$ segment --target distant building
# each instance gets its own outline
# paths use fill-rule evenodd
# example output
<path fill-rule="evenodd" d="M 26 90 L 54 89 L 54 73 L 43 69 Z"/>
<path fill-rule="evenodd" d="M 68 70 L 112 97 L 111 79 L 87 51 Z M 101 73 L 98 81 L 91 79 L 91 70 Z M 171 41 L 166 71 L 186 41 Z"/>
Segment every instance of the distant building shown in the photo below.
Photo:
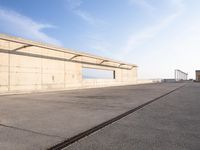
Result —
<path fill-rule="evenodd" d="M 178 69 L 176 69 L 175 72 L 175 79 L 176 81 L 187 80 L 188 76 L 188 74 Z"/>
<path fill-rule="evenodd" d="M 200 70 L 196 70 L 196 81 L 200 82 Z"/>

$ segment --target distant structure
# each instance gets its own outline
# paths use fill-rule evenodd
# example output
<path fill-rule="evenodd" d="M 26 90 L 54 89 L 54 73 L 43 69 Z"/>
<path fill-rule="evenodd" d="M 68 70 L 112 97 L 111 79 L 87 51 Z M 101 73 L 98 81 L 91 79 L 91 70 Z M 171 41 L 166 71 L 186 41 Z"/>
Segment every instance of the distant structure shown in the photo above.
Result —
<path fill-rule="evenodd" d="M 183 80 L 187 80 L 188 76 L 188 74 L 178 69 L 176 69 L 175 72 L 175 80 L 178 81 Z"/>
<path fill-rule="evenodd" d="M 200 82 L 200 70 L 196 70 L 196 81 Z"/>

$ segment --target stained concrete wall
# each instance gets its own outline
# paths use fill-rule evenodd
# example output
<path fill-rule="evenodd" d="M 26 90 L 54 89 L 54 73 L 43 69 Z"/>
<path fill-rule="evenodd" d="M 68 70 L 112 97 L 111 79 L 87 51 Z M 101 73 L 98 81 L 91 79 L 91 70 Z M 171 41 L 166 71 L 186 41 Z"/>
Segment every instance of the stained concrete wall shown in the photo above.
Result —
<path fill-rule="evenodd" d="M 196 70 L 196 81 L 200 82 L 200 70 Z"/>
<path fill-rule="evenodd" d="M 73 52 L 66 49 L 61 49 L 51 46 L 26 40 L 8 36 L 0 35 L 0 92 L 24 91 L 43 90 L 67 89 L 76 88 L 88 88 L 106 86 L 110 86 L 128 84 L 132 84 L 136 83 L 137 75 L 137 68 L 135 65 L 125 64 L 107 59 L 103 63 L 104 58 L 82 53 Z M 115 79 L 82 79 L 82 68 L 84 67 L 111 70 L 115 71 Z"/>

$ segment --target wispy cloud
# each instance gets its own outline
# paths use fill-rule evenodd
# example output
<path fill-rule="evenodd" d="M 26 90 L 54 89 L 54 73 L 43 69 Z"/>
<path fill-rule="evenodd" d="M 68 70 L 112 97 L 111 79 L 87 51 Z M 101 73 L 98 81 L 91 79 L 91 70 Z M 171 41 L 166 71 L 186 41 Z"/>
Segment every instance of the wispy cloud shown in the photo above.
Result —
<path fill-rule="evenodd" d="M 112 47 L 109 42 L 104 40 L 103 36 L 97 33 L 98 34 L 92 33 L 90 33 L 88 34 L 84 36 L 83 37 L 84 40 L 85 38 L 86 42 L 85 42 L 88 49 L 92 50 L 94 54 L 101 55 L 103 55 L 107 57 L 112 57 L 113 53 L 112 55 L 111 47 Z"/>
<path fill-rule="evenodd" d="M 53 28 L 55 28 L 56 27 L 50 24 L 45 24 L 37 22 L 28 17 L 21 14 L 17 12 L 7 9 L 0 7 L 0 20 L 1 24 L 0 25 L 1 29 L 5 32 L 5 31 L 15 35 L 21 36 L 25 38 L 29 38 L 35 40 L 41 41 L 57 45 L 62 45 L 61 42 L 47 35 L 44 31 L 44 29 Z"/>
<path fill-rule="evenodd" d="M 79 8 L 81 6 L 82 2 L 82 0 L 66 0 L 68 7 L 73 10 Z"/>
<path fill-rule="evenodd" d="M 73 11 L 75 12 L 74 13 L 80 17 L 82 19 L 88 23 L 92 25 L 96 25 L 95 26 L 104 24 L 106 23 L 102 20 L 94 17 L 92 15 L 85 11 L 78 9 Z"/>
<path fill-rule="evenodd" d="M 178 9 L 183 9 L 185 7 L 184 4 L 184 0 L 170 0 L 171 4 L 173 5 Z"/>
<path fill-rule="evenodd" d="M 151 11 L 155 9 L 151 4 L 144 0 L 129 0 L 130 3 L 136 4 L 142 7 L 149 9 Z"/>
<path fill-rule="evenodd" d="M 143 29 L 142 30 L 142 31 L 136 34 L 130 35 L 130 36 L 127 41 L 125 45 L 124 50 L 119 51 L 117 57 L 121 58 L 122 59 L 128 55 L 133 51 L 140 45 L 145 43 L 148 40 L 154 37 L 162 30 L 172 23 L 176 18 L 182 14 L 184 6 L 182 2 L 184 1 L 180 0 L 172 0 L 173 3 L 176 4 L 176 12 L 169 15 L 163 19 L 159 20 L 159 22 L 153 26 Z"/>
<path fill-rule="evenodd" d="M 93 15 L 92 14 L 92 13 L 82 8 L 84 4 L 82 0 L 65 0 L 67 5 L 67 9 L 71 11 L 74 15 L 78 16 L 82 21 L 88 25 L 89 29 L 85 34 L 80 36 L 82 36 L 82 41 L 84 41 L 84 45 L 87 49 L 87 51 L 97 55 L 101 55 L 108 56 L 106 57 L 112 56 L 109 50 L 110 46 L 110 44 L 106 41 L 104 39 L 102 35 L 102 27 L 106 27 L 108 24 L 108 23 L 101 19 Z M 91 27 L 94 29 L 95 27 L 95 30 L 90 31 Z M 100 28 L 100 32 L 99 30 Z"/>
<path fill-rule="evenodd" d="M 105 21 L 94 16 L 88 12 L 84 10 L 81 9 L 81 5 L 84 3 L 80 0 L 67 0 L 67 4 L 68 8 L 70 8 L 71 11 L 78 16 L 83 20 L 91 25 L 98 26 L 98 25 L 102 25 L 106 24 Z"/>

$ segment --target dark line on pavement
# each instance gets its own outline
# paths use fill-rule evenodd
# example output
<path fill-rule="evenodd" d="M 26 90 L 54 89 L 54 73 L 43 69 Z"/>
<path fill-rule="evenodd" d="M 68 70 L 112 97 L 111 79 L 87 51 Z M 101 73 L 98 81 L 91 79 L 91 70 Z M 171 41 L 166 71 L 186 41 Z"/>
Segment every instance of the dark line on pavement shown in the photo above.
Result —
<path fill-rule="evenodd" d="M 22 131 L 27 132 L 28 132 L 41 135 L 46 136 L 54 137 L 59 138 L 65 139 L 63 138 L 65 137 L 56 136 L 58 135 L 53 135 L 42 133 L 39 132 L 26 129 L 24 129 L 12 126 L 1 124 L 0 125 L 0 126 L 13 129 Z"/>
<path fill-rule="evenodd" d="M 90 129 L 76 135 L 56 145 L 51 147 L 52 148 L 48 148 L 48 150 L 60 150 L 67 147 L 68 146 L 89 135 L 107 126 L 125 117 L 138 110 L 139 110 L 147 105 L 148 105 L 170 94 L 175 91 L 176 91 L 185 86 L 184 84 L 183 86 L 181 86 L 173 90 L 158 97 L 143 104 L 124 113 L 113 118 L 98 125 Z"/>

